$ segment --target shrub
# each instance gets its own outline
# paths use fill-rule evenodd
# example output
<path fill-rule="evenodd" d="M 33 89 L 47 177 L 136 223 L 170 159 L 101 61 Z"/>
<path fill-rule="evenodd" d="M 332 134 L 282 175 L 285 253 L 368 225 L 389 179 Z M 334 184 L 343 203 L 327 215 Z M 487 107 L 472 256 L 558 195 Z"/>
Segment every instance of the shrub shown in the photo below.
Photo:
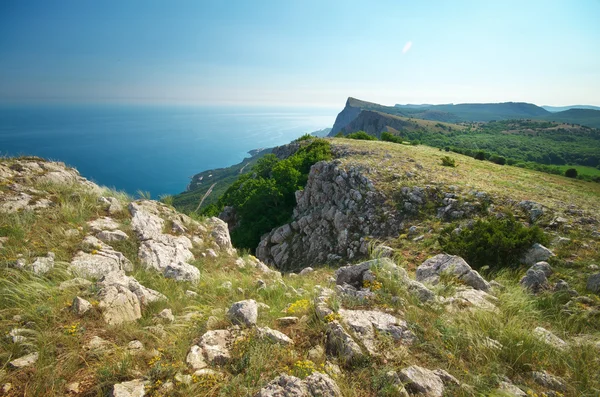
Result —
<path fill-rule="evenodd" d="M 370 135 L 363 131 L 357 131 L 346 136 L 346 138 L 350 139 L 363 140 L 377 140 L 377 138 L 371 135 Z"/>
<path fill-rule="evenodd" d="M 475 154 L 474 158 L 478 160 L 485 160 L 486 156 L 486 155 L 485 151 L 479 151 Z"/>
<path fill-rule="evenodd" d="M 403 141 L 404 140 L 400 137 L 392 134 L 388 132 L 383 132 L 380 139 L 383 141 L 385 141 L 397 143 L 402 143 Z"/>
<path fill-rule="evenodd" d="M 489 159 L 490 161 L 500 165 L 504 165 L 506 164 L 506 160 L 504 157 L 496 155 L 492 155 Z"/>
<path fill-rule="evenodd" d="M 442 164 L 442 166 L 455 167 L 456 167 L 456 164 L 454 159 L 448 156 L 445 156 L 441 158 Z"/>
<path fill-rule="evenodd" d="M 309 140 L 315 138 L 315 137 L 307 133 L 296 139 L 295 142 L 297 142 Z"/>
<path fill-rule="evenodd" d="M 577 169 L 573 168 L 570 168 L 565 171 L 565 176 L 571 178 L 577 178 L 578 174 Z"/>
<path fill-rule="evenodd" d="M 511 214 L 503 219 L 491 218 L 487 220 L 479 220 L 470 228 L 466 228 L 458 232 L 454 231 L 456 226 L 452 225 L 444 229 L 440 234 L 438 241 L 446 253 L 460 256 L 466 260 L 473 268 L 478 269 L 485 266 L 495 269 L 518 266 L 520 257 L 536 242 L 543 244 L 548 243 L 548 238 L 540 228 L 536 226 L 528 228 L 515 219 Z"/>

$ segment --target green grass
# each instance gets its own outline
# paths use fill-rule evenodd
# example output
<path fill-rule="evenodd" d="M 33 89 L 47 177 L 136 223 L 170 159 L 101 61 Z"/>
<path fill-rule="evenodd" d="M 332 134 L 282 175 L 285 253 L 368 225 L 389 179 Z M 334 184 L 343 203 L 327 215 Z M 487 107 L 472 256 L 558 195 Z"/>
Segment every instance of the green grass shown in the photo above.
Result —
<path fill-rule="evenodd" d="M 586 175 L 592 177 L 596 177 L 600 176 L 600 169 L 593 167 L 584 166 L 576 165 L 564 165 L 560 166 L 556 166 L 564 173 L 567 169 L 573 168 L 577 169 L 578 175 Z"/>

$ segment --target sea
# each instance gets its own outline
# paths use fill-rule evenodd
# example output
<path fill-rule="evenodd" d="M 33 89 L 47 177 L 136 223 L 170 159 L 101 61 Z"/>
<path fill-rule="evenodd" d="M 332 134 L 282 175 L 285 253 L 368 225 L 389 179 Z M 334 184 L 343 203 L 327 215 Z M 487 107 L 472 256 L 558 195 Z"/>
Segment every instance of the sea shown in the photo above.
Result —
<path fill-rule="evenodd" d="M 227 107 L 112 105 L 1 105 L 0 110 L 0 156 L 13 156 L 30 155 L 63 162 L 78 169 L 83 176 L 97 183 L 135 196 L 142 192 L 155 198 L 184 191 L 190 179 L 194 174 L 210 169 L 225 167 L 238 163 L 249 156 L 248 152 L 255 149 L 272 147 L 288 143 L 301 135 L 332 126 L 336 116 L 337 110 L 324 108 Z"/>

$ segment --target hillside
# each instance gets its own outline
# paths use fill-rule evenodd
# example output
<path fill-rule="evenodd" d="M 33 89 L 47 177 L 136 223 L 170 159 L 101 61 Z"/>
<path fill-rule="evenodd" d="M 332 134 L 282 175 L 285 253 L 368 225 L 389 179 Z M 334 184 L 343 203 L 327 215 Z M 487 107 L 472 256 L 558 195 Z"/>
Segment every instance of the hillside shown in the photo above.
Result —
<path fill-rule="evenodd" d="M 572 109 L 585 109 L 600 110 L 600 106 L 584 105 L 572 105 L 568 106 L 543 106 L 541 107 L 550 112 L 560 112 Z"/>
<path fill-rule="evenodd" d="M 262 260 L 233 249 L 227 224 L 216 218 L 191 218 L 160 202 L 134 199 L 89 182 L 64 165 L 34 158 L 0 159 L 0 333 L 0 386 L 4 396 L 290 396 L 295 397 L 438 396 L 596 396 L 600 391 L 600 330 L 599 218 L 600 185 L 476 160 L 453 153 L 457 167 L 442 167 L 440 150 L 423 146 L 335 139 L 319 142 L 319 147 L 329 146 L 334 158 L 311 165 L 304 188 L 295 193 L 296 204 L 288 222 L 264 236 L 256 253 Z M 525 232 L 548 247 L 520 244 L 523 254 L 503 268 L 496 267 L 498 259 L 482 239 L 485 263 L 466 250 L 464 258 L 448 255 L 450 235 L 465 236 L 485 224 L 509 222 L 511 212 L 518 222 L 509 240 L 517 242 Z M 280 147 L 281 158 L 292 159 L 312 141 Z M 277 166 L 286 160 L 269 160 L 270 168 L 294 172 Z M 245 181 L 261 177 L 254 168 Z"/>

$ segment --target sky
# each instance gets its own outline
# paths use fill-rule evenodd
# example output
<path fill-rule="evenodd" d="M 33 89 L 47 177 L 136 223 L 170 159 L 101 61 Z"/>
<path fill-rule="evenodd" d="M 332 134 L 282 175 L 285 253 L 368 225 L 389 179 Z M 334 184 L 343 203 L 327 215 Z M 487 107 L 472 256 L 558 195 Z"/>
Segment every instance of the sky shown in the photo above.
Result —
<path fill-rule="evenodd" d="M 0 5 L 0 103 L 95 103 L 288 106 L 341 107 L 349 96 L 383 104 L 491 102 L 522 101 L 545 105 L 600 104 L 600 0 L 521 1 L 281 0 L 218 0 L 212 1 L 92 0 L 1 0 Z"/>

